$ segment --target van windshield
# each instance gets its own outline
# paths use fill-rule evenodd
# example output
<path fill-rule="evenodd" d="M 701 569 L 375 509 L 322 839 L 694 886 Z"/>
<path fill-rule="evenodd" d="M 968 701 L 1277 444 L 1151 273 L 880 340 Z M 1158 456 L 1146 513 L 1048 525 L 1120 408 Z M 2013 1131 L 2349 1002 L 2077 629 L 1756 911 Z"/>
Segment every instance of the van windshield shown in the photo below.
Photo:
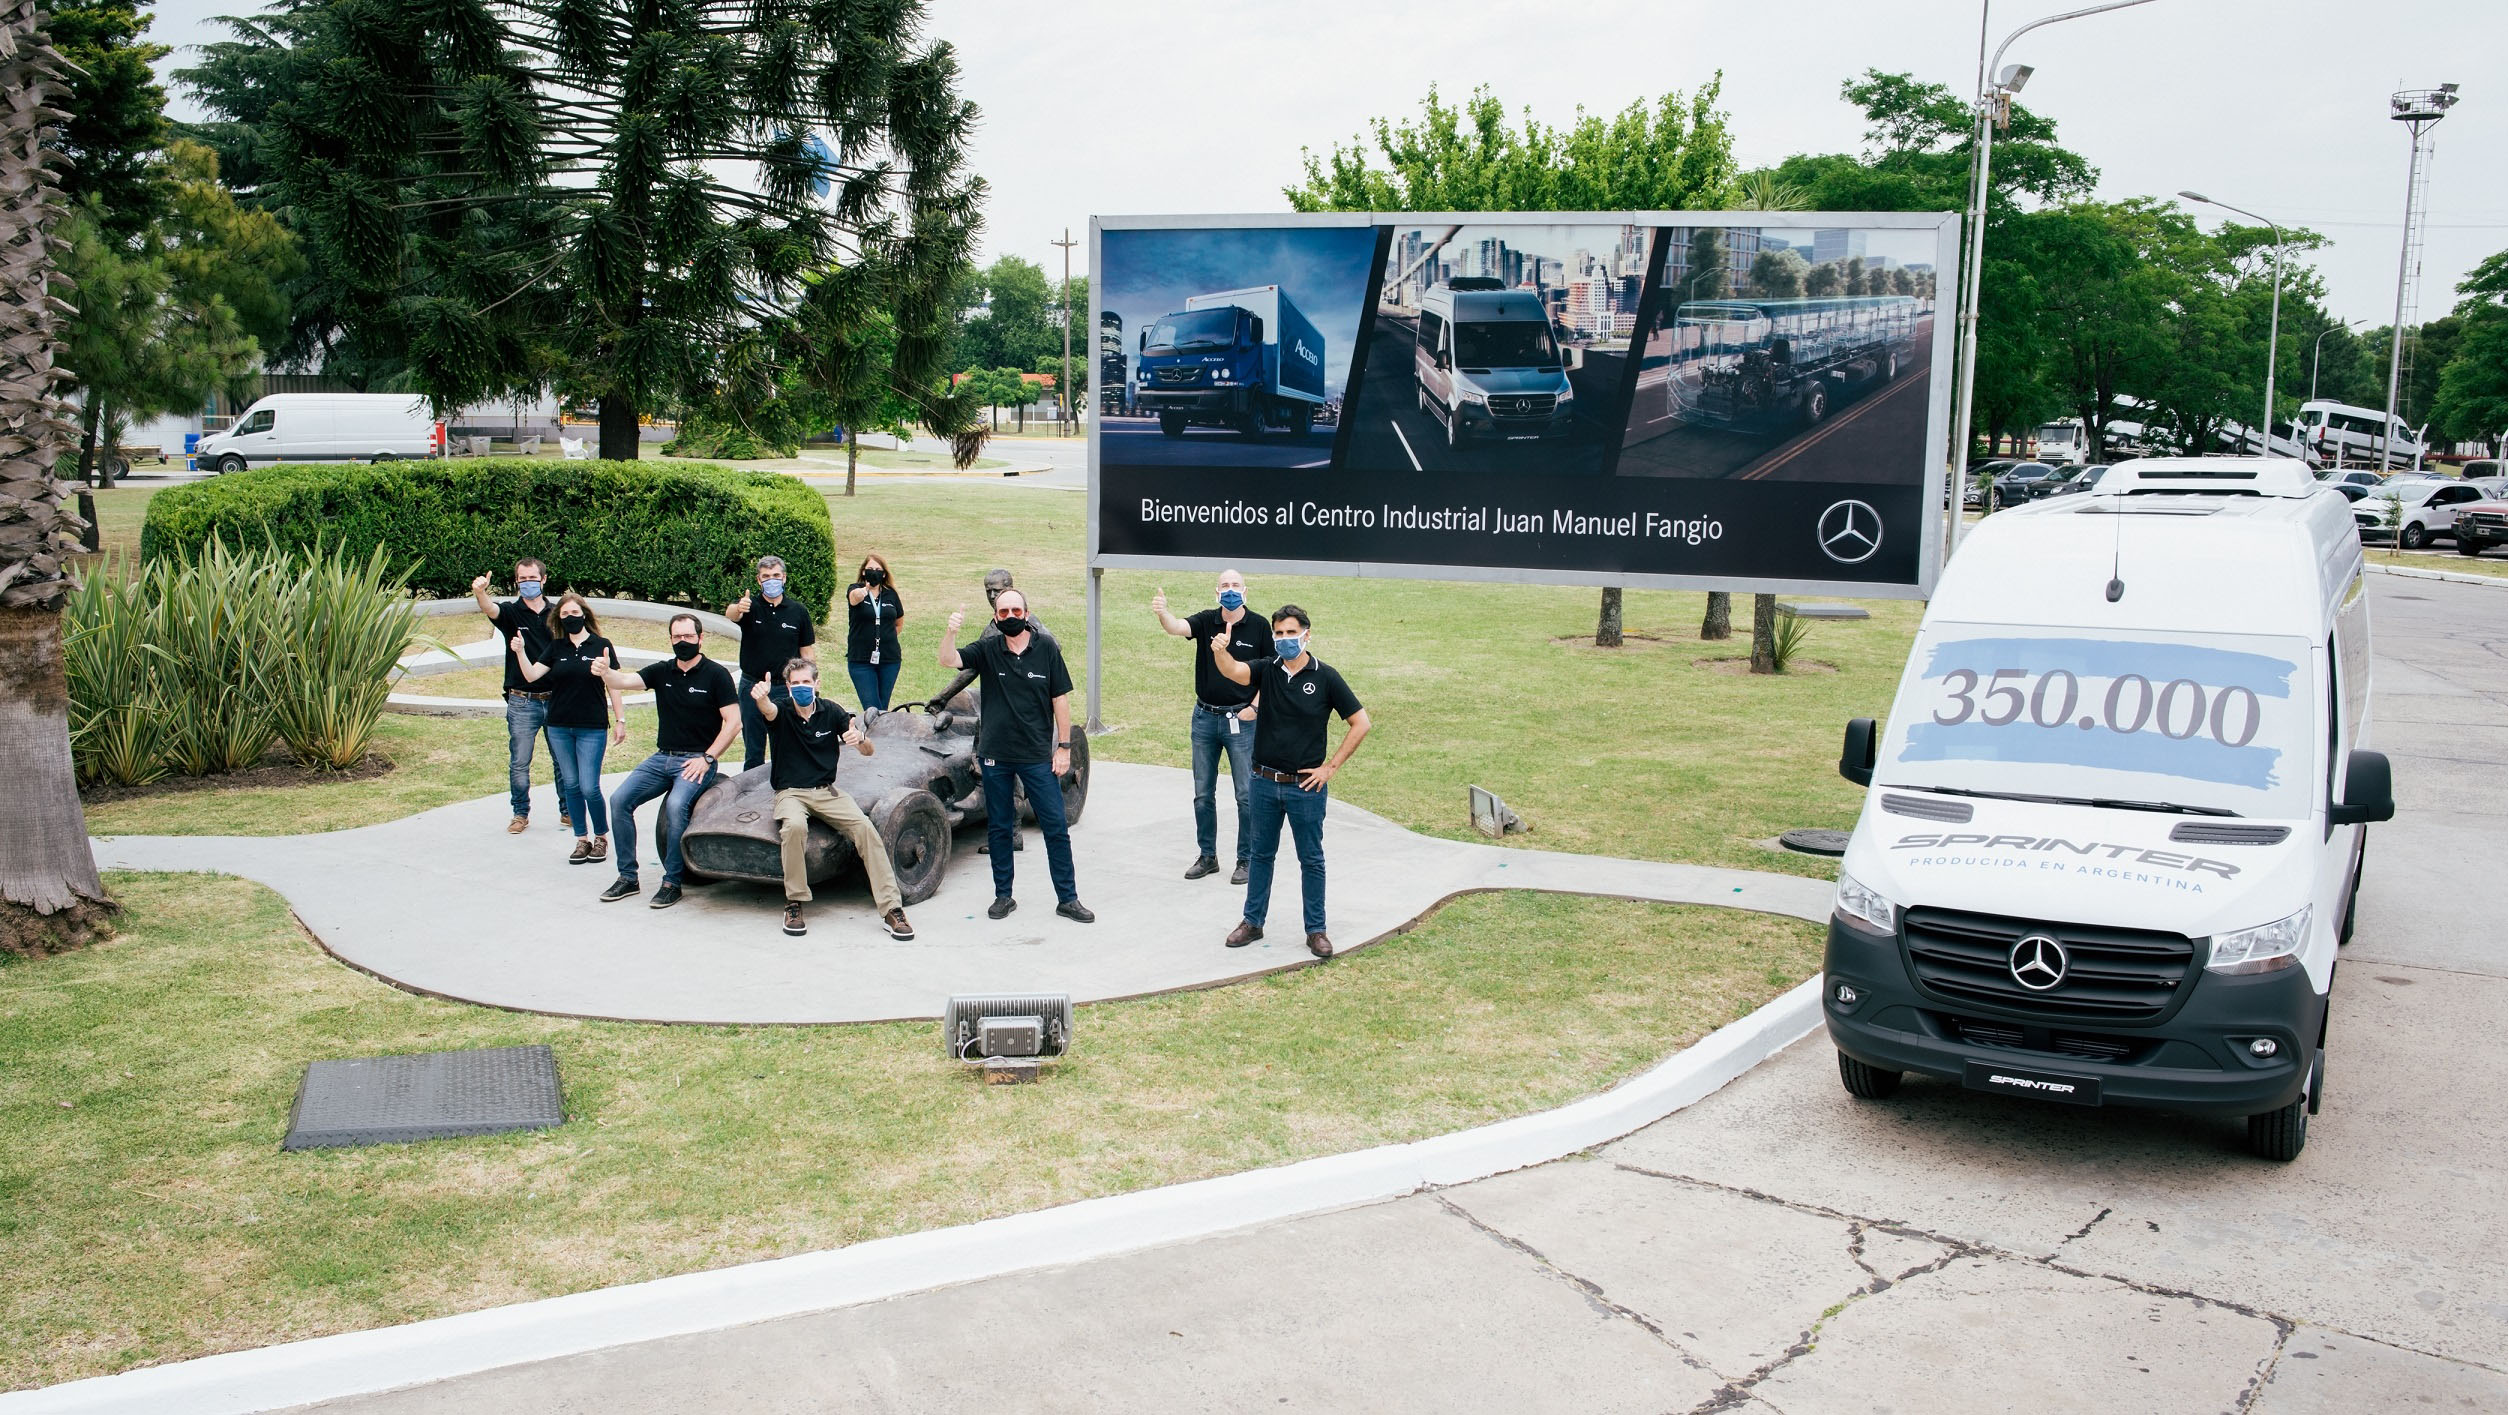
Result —
<path fill-rule="evenodd" d="M 1928 627 L 1918 639 L 1900 689 L 1877 780 L 1905 787 L 2156 802 L 2257 817 L 2304 818 L 2314 809 L 2311 765 L 2318 728 L 2309 643 L 2277 636 L 2089 633 L 1946 622 Z"/>
<path fill-rule="evenodd" d="M 1234 340 L 1237 310 L 1230 306 L 1175 314 L 1162 318 L 1151 328 L 1146 347 L 1148 354 L 1228 347 Z"/>
<path fill-rule="evenodd" d="M 1547 322 L 1546 321 L 1458 322 L 1454 325 L 1456 363 L 1467 368 L 1557 367 L 1559 359 Z"/>

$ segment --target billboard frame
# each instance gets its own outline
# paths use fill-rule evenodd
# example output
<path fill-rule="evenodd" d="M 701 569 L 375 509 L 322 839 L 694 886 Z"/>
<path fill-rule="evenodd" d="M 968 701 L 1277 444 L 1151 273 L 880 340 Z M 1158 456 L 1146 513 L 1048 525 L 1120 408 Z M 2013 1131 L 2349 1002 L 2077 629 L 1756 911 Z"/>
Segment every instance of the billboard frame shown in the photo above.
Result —
<path fill-rule="evenodd" d="M 1940 570 L 1946 521 L 1940 510 L 1948 478 L 1950 421 L 1958 308 L 1956 283 L 1947 306 L 1937 285 L 1926 422 L 1917 581 L 1913 584 L 1805 579 L 1746 580 L 1733 577 L 1318 559 L 1231 558 L 1228 563 L 1246 572 L 1535 585 L 1831 596 L 1867 599 L 1929 599 Z M 1725 210 L 1594 212 L 1343 212 L 1093 216 L 1089 225 L 1090 305 L 1086 327 L 1094 341 L 1104 315 L 1103 233 L 1112 230 L 1380 227 L 1390 224 L 1444 224 L 1490 226 L 1626 225 L 1645 228 L 1795 225 L 1936 232 L 1935 272 L 1960 271 L 1959 212 L 1794 212 Z M 1087 429 L 1086 554 L 1088 577 L 1088 731 L 1103 731 L 1099 713 L 1101 584 L 1105 569 L 1217 569 L 1220 562 L 1204 557 L 1104 553 L 1101 547 L 1101 412 L 1093 409 Z M 1950 309 L 1952 337 L 1943 337 L 1941 315 Z"/>

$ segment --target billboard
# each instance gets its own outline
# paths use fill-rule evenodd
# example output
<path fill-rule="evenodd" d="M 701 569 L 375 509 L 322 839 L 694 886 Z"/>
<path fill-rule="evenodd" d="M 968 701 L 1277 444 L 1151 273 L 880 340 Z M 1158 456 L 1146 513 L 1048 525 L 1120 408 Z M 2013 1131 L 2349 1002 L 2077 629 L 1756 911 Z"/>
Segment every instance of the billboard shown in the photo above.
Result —
<path fill-rule="evenodd" d="M 1091 425 L 1089 556 L 1093 568 L 1234 565 L 1253 570 L 1896 596 L 1926 593 L 1939 558 L 1951 369 L 1947 305 L 1937 321 L 1936 272 L 1956 275 L 1956 215 L 1929 213 L 1397 213 L 1096 219 L 1092 224 L 1092 322 L 1101 332 L 1099 413 Z"/>

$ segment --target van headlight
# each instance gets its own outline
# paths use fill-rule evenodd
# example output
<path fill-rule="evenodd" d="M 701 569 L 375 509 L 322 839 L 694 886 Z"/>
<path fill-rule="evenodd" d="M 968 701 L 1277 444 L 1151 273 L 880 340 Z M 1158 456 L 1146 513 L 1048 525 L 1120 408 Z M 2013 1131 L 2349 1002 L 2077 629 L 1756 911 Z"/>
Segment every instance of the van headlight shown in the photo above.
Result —
<path fill-rule="evenodd" d="M 2311 905 L 2278 921 L 2244 930 L 2214 935 L 2207 971 L 2224 974 L 2260 974 L 2296 966 L 2298 951 L 2305 942 L 2312 913 Z"/>
<path fill-rule="evenodd" d="M 1833 909 L 1837 915 L 1870 931 L 1895 936 L 1897 906 L 1891 901 L 1840 870 Z"/>
<path fill-rule="evenodd" d="M 1476 407 L 1486 407 L 1487 400 L 1486 395 L 1478 390 L 1465 388 L 1457 390 L 1457 400 L 1461 405 Z"/>
<path fill-rule="evenodd" d="M 1557 405 L 1563 406 L 1573 402 L 1575 396 L 1571 387 L 1564 386 L 1555 394 L 1555 401 Z"/>

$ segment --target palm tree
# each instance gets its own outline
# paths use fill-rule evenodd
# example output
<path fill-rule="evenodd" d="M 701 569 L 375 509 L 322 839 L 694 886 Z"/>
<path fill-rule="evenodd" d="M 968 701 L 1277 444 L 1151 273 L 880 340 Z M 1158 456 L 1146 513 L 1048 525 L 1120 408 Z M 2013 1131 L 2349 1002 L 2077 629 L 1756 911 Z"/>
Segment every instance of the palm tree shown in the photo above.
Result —
<path fill-rule="evenodd" d="M 69 582 L 67 560 L 85 523 L 63 505 L 73 489 L 54 475 L 55 464 L 74 447 L 75 432 L 56 388 L 68 375 L 56 367 L 62 302 L 52 291 L 62 203 L 48 166 L 61 93 L 59 57 L 39 29 L 35 0 L 0 0 L 0 137 L 0 337 L 0 822 L 0 949 L 34 955 L 77 946 L 109 933 L 113 904 L 105 894 L 88 843 L 69 747 L 60 617 Z"/>

